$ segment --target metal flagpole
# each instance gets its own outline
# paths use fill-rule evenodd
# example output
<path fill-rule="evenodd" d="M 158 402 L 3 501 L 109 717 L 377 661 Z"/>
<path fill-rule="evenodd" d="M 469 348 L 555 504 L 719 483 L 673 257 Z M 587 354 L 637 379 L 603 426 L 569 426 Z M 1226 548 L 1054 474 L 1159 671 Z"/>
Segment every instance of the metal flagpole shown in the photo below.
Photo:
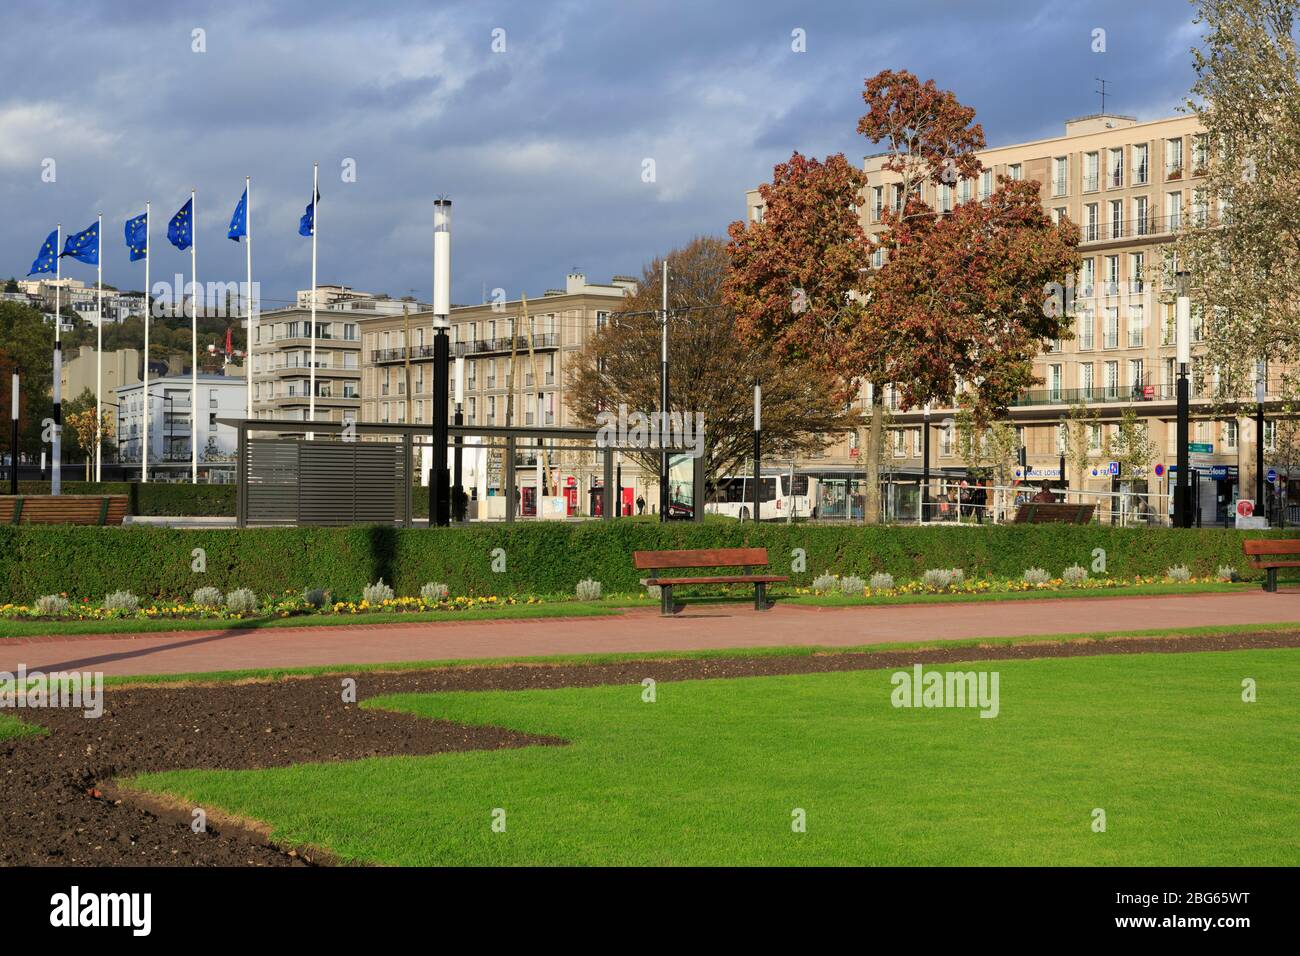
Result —
<path fill-rule="evenodd" d="M 668 311 L 668 260 L 666 255 L 662 264 L 662 331 L 661 354 L 661 418 L 659 426 L 661 431 L 659 439 L 661 449 L 660 460 L 660 492 L 659 519 L 662 523 L 668 519 L 669 499 L 668 472 L 669 468 L 669 456 L 662 432 L 666 428 L 669 402 Z"/>
<path fill-rule="evenodd" d="M 317 243 L 318 223 L 317 214 L 318 164 L 313 162 L 312 223 L 312 279 L 309 386 L 309 420 L 315 422 L 316 347 L 317 269 Z M 309 433 L 309 439 L 315 436 Z"/>
<path fill-rule="evenodd" d="M 196 190 L 192 188 L 191 195 L 190 243 L 191 255 L 191 304 L 192 348 L 190 432 L 191 456 L 191 472 L 192 484 L 197 484 L 197 465 L 198 461 L 197 434 L 198 383 L 197 378 L 197 305 L 199 294 L 196 272 L 196 242 L 197 238 L 196 219 Z"/>
<path fill-rule="evenodd" d="M 61 259 L 59 252 L 62 246 L 61 223 L 56 225 L 56 289 L 55 340 L 53 358 L 53 416 L 51 494 L 61 495 L 61 440 L 62 422 L 61 399 L 61 373 L 62 369 L 61 352 Z"/>
<path fill-rule="evenodd" d="M 150 202 L 146 200 L 145 226 L 146 230 L 145 283 L 144 282 L 145 298 L 143 384 L 142 396 L 143 408 L 141 458 L 141 481 L 147 483 L 149 479 L 148 470 L 149 465 L 150 425 L 149 359 L 151 306 L 150 287 Z"/>
<path fill-rule="evenodd" d="M 102 321 L 103 317 L 102 306 L 102 270 L 104 247 L 102 229 L 102 212 L 97 219 L 97 333 L 96 360 L 96 418 L 95 438 L 96 442 L 95 455 L 95 482 L 102 482 Z"/>
<path fill-rule="evenodd" d="M 247 321 L 246 326 L 246 350 L 245 367 L 247 398 L 247 419 L 253 419 L 253 350 L 256 337 L 255 319 L 253 314 L 252 295 L 251 243 L 252 239 L 251 220 L 251 177 L 246 176 L 245 226 L 246 264 L 247 277 L 246 304 Z"/>

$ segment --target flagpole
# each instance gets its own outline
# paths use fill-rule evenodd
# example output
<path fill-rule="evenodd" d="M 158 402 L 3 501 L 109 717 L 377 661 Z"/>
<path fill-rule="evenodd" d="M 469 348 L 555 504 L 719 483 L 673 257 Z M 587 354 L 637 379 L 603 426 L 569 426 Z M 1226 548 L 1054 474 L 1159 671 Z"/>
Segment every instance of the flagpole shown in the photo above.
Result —
<path fill-rule="evenodd" d="M 60 296 L 61 276 L 61 251 L 62 246 L 61 223 L 56 225 L 56 244 L 55 248 L 56 270 L 56 293 L 55 336 L 53 363 L 53 417 L 51 491 L 52 495 L 61 495 L 61 432 L 62 428 L 61 405 L 61 300 Z"/>
<path fill-rule="evenodd" d="M 102 296 L 102 263 L 104 256 L 104 249 L 102 229 L 102 213 L 99 213 L 97 223 L 97 336 L 96 359 L 96 418 L 95 479 L 97 483 L 102 481 Z"/>
<path fill-rule="evenodd" d="M 317 254 L 318 212 L 317 208 L 318 182 L 318 164 L 313 162 L 312 223 L 312 280 L 309 387 L 309 420 L 314 422 L 315 418 L 316 344 Z"/>
<path fill-rule="evenodd" d="M 192 188 L 191 195 L 190 241 L 191 257 L 191 280 L 192 358 L 191 381 L 190 437 L 191 447 L 191 476 L 193 484 L 197 484 L 197 465 L 198 461 L 197 440 L 197 416 L 198 394 L 197 367 L 197 304 L 199 293 L 196 272 L 196 243 L 197 239 L 196 218 L 196 190 Z"/>
<path fill-rule="evenodd" d="M 253 315 L 252 296 L 253 287 L 252 282 L 251 251 L 252 234 L 251 223 L 251 177 L 246 176 L 245 229 L 246 259 L 247 278 L 246 301 L 247 320 L 246 327 L 246 355 L 245 366 L 247 401 L 247 419 L 253 419 L 253 360 L 254 344 L 256 337 L 255 320 Z"/>
<path fill-rule="evenodd" d="M 150 404 L 149 381 L 150 324 L 151 314 L 150 287 L 150 227 L 151 223 L 150 202 L 146 200 L 145 226 L 146 230 L 145 281 L 144 286 L 145 300 L 143 379 L 142 460 L 141 481 L 146 484 L 149 480 L 148 467 L 150 436 L 149 420 Z"/>

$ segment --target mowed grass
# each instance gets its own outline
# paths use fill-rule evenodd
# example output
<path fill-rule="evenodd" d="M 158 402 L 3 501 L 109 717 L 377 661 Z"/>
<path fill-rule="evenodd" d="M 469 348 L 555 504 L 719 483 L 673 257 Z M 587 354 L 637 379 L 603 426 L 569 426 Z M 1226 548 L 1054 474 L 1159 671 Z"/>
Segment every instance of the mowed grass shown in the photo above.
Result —
<path fill-rule="evenodd" d="M 543 691 L 401 695 L 365 703 L 431 717 L 563 736 L 568 746 L 369 760 L 256 771 L 180 771 L 140 776 L 133 784 L 270 823 L 279 840 L 328 848 L 345 860 L 412 865 L 463 864 L 1271 865 L 1300 864 L 1300 739 L 1300 650 L 1124 655 L 942 665 L 934 669 L 999 671 L 1000 714 L 985 720 L 973 709 L 896 709 L 890 704 L 892 670 L 658 684 L 656 702 L 645 704 L 641 685 Z M 1258 702 L 1242 702 L 1244 678 L 1258 682 Z M 795 808 L 806 811 L 806 833 L 791 830 Z M 506 832 L 491 829 L 495 807 L 505 810 Z M 1094 809 L 1105 810 L 1106 831 L 1093 832 Z"/>

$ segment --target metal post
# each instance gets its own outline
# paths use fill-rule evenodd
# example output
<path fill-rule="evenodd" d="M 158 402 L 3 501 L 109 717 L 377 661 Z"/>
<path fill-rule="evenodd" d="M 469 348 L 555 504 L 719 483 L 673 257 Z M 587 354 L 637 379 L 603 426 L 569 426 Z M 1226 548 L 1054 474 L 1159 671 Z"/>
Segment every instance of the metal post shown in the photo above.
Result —
<path fill-rule="evenodd" d="M 661 449 L 660 462 L 660 494 L 659 521 L 666 521 L 669 501 L 668 472 L 668 464 L 669 458 L 664 433 L 666 429 L 669 404 L 668 316 L 668 262 L 666 257 L 662 264 L 661 357 L 661 383 L 660 403 L 661 407 L 660 438 Z"/>
<path fill-rule="evenodd" d="M 761 487 L 761 385 L 756 378 L 754 385 L 754 425 L 753 462 L 754 484 L 753 507 L 753 520 L 757 524 L 760 519 Z"/>
<path fill-rule="evenodd" d="M 1175 325 L 1178 371 L 1176 391 L 1177 401 L 1176 450 L 1177 470 L 1174 526 L 1187 528 L 1192 526 L 1191 492 L 1189 452 L 1189 392 L 1188 369 L 1190 361 L 1190 301 L 1188 295 L 1189 273 L 1179 271 L 1177 278 L 1176 321 Z"/>
<path fill-rule="evenodd" d="M 505 454 L 505 467 L 506 521 L 511 522 L 515 521 L 516 515 L 516 477 L 515 473 L 516 439 L 512 434 L 506 437 Z"/>
<path fill-rule="evenodd" d="M 415 462 L 413 433 L 407 430 L 402 437 L 405 476 L 403 502 L 403 527 L 408 528 L 412 527 L 413 497 L 412 491 Z"/>
<path fill-rule="evenodd" d="M 11 457 L 10 494 L 14 496 L 18 494 L 19 424 L 20 396 L 20 369 L 16 367 L 12 371 L 11 398 L 11 438 L 10 451 Z"/>
<path fill-rule="evenodd" d="M 929 404 L 924 407 L 922 446 L 923 450 L 922 477 L 919 499 L 920 518 L 921 522 L 929 522 L 931 517 L 928 506 L 930 479 L 931 436 L 930 413 Z"/>
<path fill-rule="evenodd" d="M 616 516 L 621 517 L 622 487 L 622 464 L 620 458 L 616 465 L 615 488 L 615 498 Z"/>
<path fill-rule="evenodd" d="M 466 511 L 463 487 L 463 437 L 458 433 L 454 439 L 455 452 L 454 457 L 453 493 L 452 512 L 455 521 L 465 521 Z M 454 424 L 459 427 L 463 425 L 463 414 L 459 405 L 457 405 L 454 418 Z"/>
<path fill-rule="evenodd" d="M 237 425 L 237 527 L 242 528 L 247 526 L 247 493 L 249 473 L 249 455 L 247 422 Z M 144 401 L 148 402 L 147 394 Z M 145 435 L 146 443 L 149 437 Z"/>
<path fill-rule="evenodd" d="M 450 525 L 449 492 L 450 479 L 447 466 L 448 429 L 449 349 L 449 337 L 445 328 L 438 328 L 435 333 L 434 349 L 432 454 L 431 459 L 430 492 L 430 518 L 432 526 L 444 527 Z"/>
<path fill-rule="evenodd" d="M 613 519 L 613 483 L 614 479 L 613 460 L 613 449 L 607 446 L 603 451 L 603 484 L 602 493 L 603 497 L 602 520 L 609 521 Z"/>

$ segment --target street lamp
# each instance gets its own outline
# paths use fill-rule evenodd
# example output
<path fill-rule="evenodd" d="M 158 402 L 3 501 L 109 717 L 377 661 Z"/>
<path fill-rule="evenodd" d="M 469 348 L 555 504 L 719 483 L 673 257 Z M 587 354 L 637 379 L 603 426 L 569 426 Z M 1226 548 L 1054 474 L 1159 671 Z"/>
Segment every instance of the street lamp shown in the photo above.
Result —
<path fill-rule="evenodd" d="M 455 449 L 453 482 L 454 494 L 452 509 L 454 519 L 462 522 L 465 518 L 465 505 L 463 487 L 463 438 L 459 433 L 454 440 Z M 455 416 L 454 421 L 458 427 L 463 425 L 464 380 L 465 356 L 457 356 L 455 360 Z"/>
<path fill-rule="evenodd" d="M 448 526 L 450 522 L 449 493 L 450 478 L 447 467 L 449 374 L 450 242 L 451 200 L 441 198 L 434 201 L 434 228 L 433 325 L 435 332 L 434 349 L 432 450 L 429 486 L 429 502 L 430 526 Z"/>
<path fill-rule="evenodd" d="M 18 460 L 19 438 L 20 392 L 20 378 L 21 370 L 17 365 L 12 368 L 11 395 L 11 451 L 10 494 L 14 496 L 18 495 Z"/>
<path fill-rule="evenodd" d="M 1264 502 L 1265 494 L 1265 479 L 1264 472 L 1265 456 L 1264 433 L 1265 422 L 1264 411 L 1267 371 L 1267 360 L 1257 361 L 1255 390 L 1256 402 L 1256 419 L 1255 423 L 1256 439 L 1256 509 L 1263 509 L 1263 513 L 1267 516 L 1267 509 Z"/>
<path fill-rule="evenodd" d="M 756 524 L 760 521 L 761 483 L 761 386 L 760 381 L 756 378 L 753 386 L 754 408 L 754 431 L 753 454 L 754 458 L 753 467 L 754 481 L 753 518 Z"/>
<path fill-rule="evenodd" d="M 1184 271 L 1176 273 L 1176 286 L 1177 290 L 1175 323 L 1176 359 L 1178 367 L 1177 388 L 1177 423 L 1176 427 L 1177 469 L 1174 508 L 1174 527 L 1191 528 L 1191 512 L 1189 472 L 1189 389 L 1190 339 L 1191 329 L 1189 287 L 1190 274 Z"/>

